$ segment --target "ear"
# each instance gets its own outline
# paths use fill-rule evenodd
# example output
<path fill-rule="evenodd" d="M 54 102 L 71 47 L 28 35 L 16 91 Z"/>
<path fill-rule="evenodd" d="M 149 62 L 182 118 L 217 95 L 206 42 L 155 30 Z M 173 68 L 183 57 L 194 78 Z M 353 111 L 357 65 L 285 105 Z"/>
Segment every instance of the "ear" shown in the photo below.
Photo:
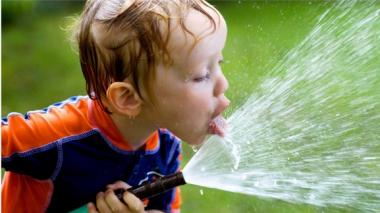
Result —
<path fill-rule="evenodd" d="M 142 101 L 137 92 L 132 85 L 128 82 L 114 82 L 108 87 L 107 92 L 107 98 L 109 103 L 116 112 L 126 115 L 130 117 L 135 117 L 140 113 L 142 105 Z"/>

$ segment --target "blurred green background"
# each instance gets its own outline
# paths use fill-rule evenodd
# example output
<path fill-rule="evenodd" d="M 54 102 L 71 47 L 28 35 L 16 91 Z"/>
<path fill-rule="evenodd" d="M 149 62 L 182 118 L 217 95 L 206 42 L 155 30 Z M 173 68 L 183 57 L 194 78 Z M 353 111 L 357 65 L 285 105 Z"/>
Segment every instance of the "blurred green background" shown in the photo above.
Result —
<path fill-rule="evenodd" d="M 2 1 L 2 116 L 6 116 L 10 112 L 15 111 L 23 113 L 29 110 L 39 109 L 72 96 L 85 94 L 84 85 L 76 51 L 70 41 L 70 26 L 73 22 L 73 18 L 79 14 L 83 3 L 79 1 L 31 1 Z M 231 85 L 226 95 L 233 101 L 226 113 L 228 117 L 251 93 L 271 69 L 296 45 L 306 36 L 316 22 L 319 15 L 332 5 L 326 2 L 308 1 L 290 2 L 272 1 L 211 1 L 225 17 L 229 28 L 228 38 L 224 53 L 225 61 L 223 69 Z M 182 212 L 303 212 L 348 212 L 334 207 L 317 207 L 308 205 L 288 203 L 284 201 L 244 195 L 199 187 L 190 185 L 182 186 L 183 202 Z M 190 147 L 184 145 L 184 166 L 194 153 Z M 85 207 L 75 212 L 85 212 Z"/>

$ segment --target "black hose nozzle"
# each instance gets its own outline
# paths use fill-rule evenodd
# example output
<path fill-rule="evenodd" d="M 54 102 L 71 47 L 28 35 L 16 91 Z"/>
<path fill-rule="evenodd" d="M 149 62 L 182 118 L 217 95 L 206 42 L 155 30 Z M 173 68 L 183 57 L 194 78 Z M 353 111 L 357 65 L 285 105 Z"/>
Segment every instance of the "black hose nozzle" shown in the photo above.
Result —
<path fill-rule="evenodd" d="M 178 172 L 167 176 L 161 177 L 154 181 L 154 182 L 131 188 L 126 191 L 128 191 L 133 194 L 141 200 L 152 197 L 165 192 L 177 186 L 178 186 L 186 184 L 185 180 L 183 176 L 182 172 Z M 118 189 L 114 191 L 119 200 L 123 202 L 123 195 L 125 191 L 125 189 Z"/>

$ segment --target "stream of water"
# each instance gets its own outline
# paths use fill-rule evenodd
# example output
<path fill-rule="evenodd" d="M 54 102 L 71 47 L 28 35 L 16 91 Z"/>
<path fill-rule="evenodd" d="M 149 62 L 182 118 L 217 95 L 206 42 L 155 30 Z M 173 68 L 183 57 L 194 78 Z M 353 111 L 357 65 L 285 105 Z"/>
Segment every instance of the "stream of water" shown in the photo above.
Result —
<path fill-rule="evenodd" d="M 228 118 L 229 132 L 224 139 L 214 136 L 207 141 L 184 168 L 184 174 L 187 182 L 192 184 L 258 196 L 274 198 L 296 203 L 306 203 L 319 206 L 334 206 L 354 209 L 367 212 L 375 212 L 380 209 L 380 5 L 374 1 L 342 1 L 336 3 L 319 17 L 318 22 L 306 38 L 291 51 L 269 72 L 259 88 L 255 90 L 245 103 Z"/>

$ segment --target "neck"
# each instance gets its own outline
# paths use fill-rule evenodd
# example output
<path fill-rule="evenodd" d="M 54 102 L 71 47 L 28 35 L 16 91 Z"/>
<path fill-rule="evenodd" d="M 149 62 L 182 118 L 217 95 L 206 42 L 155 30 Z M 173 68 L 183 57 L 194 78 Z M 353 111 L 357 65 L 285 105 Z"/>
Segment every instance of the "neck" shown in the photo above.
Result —
<path fill-rule="evenodd" d="M 146 123 L 145 120 L 138 117 L 134 118 L 127 118 L 124 116 L 116 115 L 118 114 L 115 113 L 111 114 L 111 118 L 122 135 L 125 141 L 127 141 L 129 146 L 131 146 L 133 150 L 136 150 L 140 148 L 145 144 L 147 140 L 157 129 L 157 128 L 153 126 Z"/>

